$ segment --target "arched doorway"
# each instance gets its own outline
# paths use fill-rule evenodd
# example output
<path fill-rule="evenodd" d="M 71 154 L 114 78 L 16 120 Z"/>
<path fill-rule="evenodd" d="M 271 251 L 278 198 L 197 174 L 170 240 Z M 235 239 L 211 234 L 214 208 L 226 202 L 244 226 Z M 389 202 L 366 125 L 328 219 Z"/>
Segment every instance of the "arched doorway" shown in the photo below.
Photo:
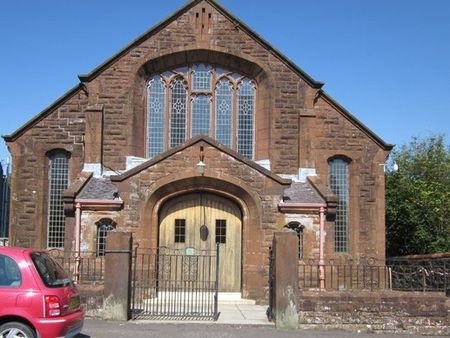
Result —
<path fill-rule="evenodd" d="M 159 246 L 174 249 L 183 249 L 194 248 L 198 250 L 214 250 L 219 242 L 220 253 L 219 270 L 219 292 L 240 292 L 241 282 L 241 249 L 242 227 L 242 212 L 238 205 L 224 197 L 205 192 L 196 192 L 175 197 L 164 204 L 161 208 L 159 214 Z"/>

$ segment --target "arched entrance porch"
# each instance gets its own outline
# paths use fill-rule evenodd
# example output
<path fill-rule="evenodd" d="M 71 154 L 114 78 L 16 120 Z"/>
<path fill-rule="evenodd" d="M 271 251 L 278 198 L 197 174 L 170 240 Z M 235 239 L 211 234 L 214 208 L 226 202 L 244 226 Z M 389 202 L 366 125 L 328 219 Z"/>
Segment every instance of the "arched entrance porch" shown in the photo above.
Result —
<path fill-rule="evenodd" d="M 159 217 L 159 248 L 165 248 L 178 250 L 187 253 L 191 250 L 203 252 L 215 250 L 218 243 L 219 254 L 218 281 L 219 292 L 241 292 L 241 249 L 242 213 L 238 205 L 227 198 L 207 192 L 199 191 L 177 196 L 169 200 L 160 208 Z M 215 264 L 206 268 L 215 268 Z"/>
<path fill-rule="evenodd" d="M 191 176 L 187 169 L 183 178 L 178 175 L 168 175 L 154 184 L 148 194 L 148 198 L 141 212 L 141 227 L 138 236 L 141 240 L 141 247 L 155 248 L 159 246 L 159 237 L 160 215 L 161 211 L 168 202 L 187 194 L 193 194 L 201 192 L 222 198 L 233 204 L 241 210 L 241 237 L 240 290 L 244 298 L 262 299 L 264 295 L 264 288 L 267 284 L 262 267 L 267 259 L 263 244 L 264 234 L 261 228 L 260 218 L 262 213 L 260 198 L 253 190 L 240 180 L 222 173 L 218 174 L 210 172 L 208 175 L 200 176 L 194 171 Z"/>

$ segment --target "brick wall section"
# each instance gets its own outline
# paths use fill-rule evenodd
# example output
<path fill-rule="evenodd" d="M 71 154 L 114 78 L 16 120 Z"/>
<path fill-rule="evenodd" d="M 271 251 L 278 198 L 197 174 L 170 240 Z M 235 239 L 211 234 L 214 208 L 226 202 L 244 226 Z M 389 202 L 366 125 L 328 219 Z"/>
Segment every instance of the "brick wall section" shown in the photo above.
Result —
<path fill-rule="evenodd" d="M 80 292 L 81 298 L 81 302 L 86 310 L 86 316 L 90 318 L 95 318 L 99 319 L 103 318 L 103 296 L 104 284 L 79 284 L 77 286 Z"/>
<path fill-rule="evenodd" d="M 299 315 L 300 327 L 307 328 L 318 327 L 322 328 L 347 329 L 374 332 L 386 331 L 393 332 L 415 334 L 450 335 L 450 299 L 442 294 L 386 291 L 382 292 L 318 292 L 308 291 L 300 293 L 299 308 Z"/>

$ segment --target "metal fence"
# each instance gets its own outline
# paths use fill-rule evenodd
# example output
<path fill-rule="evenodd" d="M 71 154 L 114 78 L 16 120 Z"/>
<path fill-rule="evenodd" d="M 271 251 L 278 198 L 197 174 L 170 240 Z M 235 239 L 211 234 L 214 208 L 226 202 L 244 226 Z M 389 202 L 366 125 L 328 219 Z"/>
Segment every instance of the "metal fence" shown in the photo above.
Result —
<path fill-rule="evenodd" d="M 320 272 L 323 271 L 324 282 L 325 290 L 382 290 L 390 288 L 390 277 L 389 268 L 383 265 L 369 264 L 337 263 L 329 262 L 321 266 L 317 263 L 311 262 L 299 265 L 299 285 L 302 290 L 313 289 L 320 289 Z"/>
<path fill-rule="evenodd" d="M 5 172 L 3 172 L 2 167 L 2 163 L 0 163 L 0 238 L 8 237 L 9 227 L 9 212 L 10 186 L 9 182 L 10 172 L 9 173 L 10 167 L 9 162 L 6 162 Z"/>
<path fill-rule="evenodd" d="M 160 318 L 171 319 L 175 318 L 192 319 L 201 319 L 218 320 L 218 261 L 218 245 L 216 251 L 196 250 L 192 248 L 188 251 L 162 248 L 154 249 L 136 249 L 133 259 L 134 261 L 132 289 L 132 319 L 149 318 Z"/>
<path fill-rule="evenodd" d="M 396 290 L 413 291 L 419 291 L 426 292 L 430 291 L 447 292 L 450 290 L 450 257 L 437 258 L 419 259 L 408 257 L 398 257 L 387 259 L 386 263 L 390 268 L 392 276 L 392 289 Z"/>
<path fill-rule="evenodd" d="M 72 252 L 68 253 L 60 249 L 50 249 L 48 252 L 66 271 L 75 275 L 77 268 L 76 270 L 77 261 L 79 261 L 78 278 L 78 283 L 99 282 L 103 282 L 104 278 L 104 256 L 100 256 L 95 252 L 81 252 L 79 258 Z"/>

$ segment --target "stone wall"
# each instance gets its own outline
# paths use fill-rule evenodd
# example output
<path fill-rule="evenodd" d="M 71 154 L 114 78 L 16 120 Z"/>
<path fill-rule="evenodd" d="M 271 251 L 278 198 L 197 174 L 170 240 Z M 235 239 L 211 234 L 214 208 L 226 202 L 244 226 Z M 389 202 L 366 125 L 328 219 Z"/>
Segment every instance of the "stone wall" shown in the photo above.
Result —
<path fill-rule="evenodd" d="M 81 284 L 77 285 L 81 295 L 81 302 L 86 310 L 86 316 L 90 318 L 103 318 L 103 297 L 104 299 L 103 293 L 104 287 L 103 283 L 95 284 L 94 282 L 89 284 Z"/>
<path fill-rule="evenodd" d="M 364 291 L 356 292 L 324 292 L 302 291 L 299 298 L 299 320 L 301 328 L 322 328 L 345 329 L 354 331 L 377 332 L 390 332 L 414 334 L 450 335 L 450 299 L 439 293 L 393 292 L 395 291 L 373 292 Z"/>

